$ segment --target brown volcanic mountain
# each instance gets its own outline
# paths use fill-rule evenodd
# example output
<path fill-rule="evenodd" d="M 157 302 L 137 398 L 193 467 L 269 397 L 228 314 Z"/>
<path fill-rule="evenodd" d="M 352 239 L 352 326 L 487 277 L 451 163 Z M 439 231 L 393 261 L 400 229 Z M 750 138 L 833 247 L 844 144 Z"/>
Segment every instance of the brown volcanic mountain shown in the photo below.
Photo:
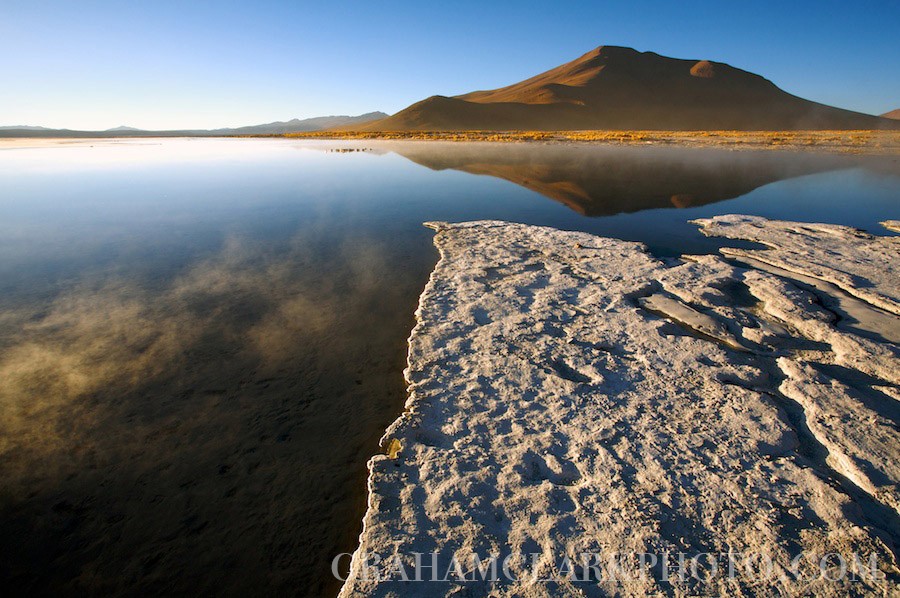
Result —
<path fill-rule="evenodd" d="M 881 117 L 886 118 L 900 120 L 900 108 L 896 109 L 888 112 L 881 115 Z"/>
<path fill-rule="evenodd" d="M 574 130 L 597 129 L 717 130 L 857 129 L 897 128 L 898 124 L 891 120 L 822 105 L 788 94 L 763 77 L 724 64 L 702 60 L 680 60 L 623 47 L 601 46 L 573 61 L 519 83 L 490 91 L 478 91 L 454 97 L 432 96 L 389 117 L 357 128 L 366 131 L 447 130 Z"/>

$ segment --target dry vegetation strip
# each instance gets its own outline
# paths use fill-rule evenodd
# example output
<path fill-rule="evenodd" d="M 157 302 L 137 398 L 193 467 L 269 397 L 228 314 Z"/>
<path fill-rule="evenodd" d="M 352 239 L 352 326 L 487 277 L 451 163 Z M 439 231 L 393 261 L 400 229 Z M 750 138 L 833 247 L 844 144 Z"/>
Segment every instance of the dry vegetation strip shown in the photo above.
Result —
<path fill-rule="evenodd" d="M 886 154 L 900 154 L 900 131 L 855 130 L 851 131 L 607 131 L 412 131 L 346 132 L 324 131 L 285 134 L 284 137 L 314 139 L 343 139 L 354 140 L 369 139 L 402 140 L 477 141 L 522 142 L 530 141 L 545 142 L 585 142 L 619 144 L 668 144 L 698 146 L 721 146 L 752 149 L 812 149 L 832 152 Z"/>

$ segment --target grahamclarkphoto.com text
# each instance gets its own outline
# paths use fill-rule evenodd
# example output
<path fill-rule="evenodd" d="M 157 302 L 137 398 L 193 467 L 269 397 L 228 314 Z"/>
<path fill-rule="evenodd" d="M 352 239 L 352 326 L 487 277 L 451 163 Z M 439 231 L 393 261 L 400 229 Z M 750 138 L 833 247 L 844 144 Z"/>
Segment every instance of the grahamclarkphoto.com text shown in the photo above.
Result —
<path fill-rule="evenodd" d="M 475 554 L 413 553 L 384 556 L 362 552 L 354 554 L 342 553 L 332 560 L 332 575 L 345 582 L 347 566 L 358 581 L 385 582 L 477 583 L 492 582 L 500 584 L 514 582 L 537 583 L 543 582 L 626 583 L 654 580 L 660 584 L 702 584 L 717 583 L 722 580 L 735 580 L 752 583 L 807 582 L 828 582 L 843 583 L 861 581 L 870 583 L 884 581 L 887 577 L 875 554 L 839 553 L 780 555 L 735 552 L 703 553 L 664 552 L 656 553 L 583 553 L 555 558 L 541 553 L 517 554 Z"/>

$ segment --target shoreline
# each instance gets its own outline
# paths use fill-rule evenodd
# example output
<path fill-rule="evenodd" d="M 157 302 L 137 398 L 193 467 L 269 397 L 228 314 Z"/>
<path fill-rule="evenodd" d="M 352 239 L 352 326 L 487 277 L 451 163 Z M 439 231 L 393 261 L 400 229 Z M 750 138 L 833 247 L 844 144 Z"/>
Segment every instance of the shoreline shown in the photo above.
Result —
<path fill-rule="evenodd" d="M 736 150 L 778 150 L 811 151 L 843 154 L 900 155 L 900 130 L 867 130 L 851 131 L 835 130 L 831 131 L 437 131 L 365 132 L 353 131 L 341 132 L 329 131 L 302 133 L 293 133 L 270 137 L 281 137 L 297 139 L 346 140 L 388 140 L 478 142 L 619 145 L 661 145 L 731 149 Z"/>
<path fill-rule="evenodd" d="M 322 131 L 279 134 L 253 135 L 162 135 L 32 136 L 0 137 L 0 146 L 14 147 L 43 146 L 62 143 L 142 140 L 177 139 L 287 139 L 333 141 L 420 141 L 498 143 L 521 143 L 622 146 L 651 146 L 725 149 L 734 151 L 769 150 L 855 155 L 900 156 L 900 130 L 864 130 L 852 131 L 837 130 L 833 131 L 454 131 L 348 132 Z"/>
<path fill-rule="evenodd" d="M 440 595 L 473 587 L 471 581 L 417 583 L 385 575 L 384 563 L 407 560 L 413 553 L 441 556 L 494 553 L 595 554 L 611 550 L 644 554 L 729 550 L 765 552 L 782 561 L 797 544 L 803 551 L 874 554 L 885 580 L 800 583 L 790 579 L 774 580 L 784 590 L 812 589 L 824 595 L 890 590 L 897 582 L 898 493 L 900 444 L 892 419 L 899 399 L 897 345 L 877 338 L 886 321 L 900 330 L 892 263 L 900 254 L 900 242 L 833 225 L 813 225 L 727 215 L 696 222 L 704 234 L 764 242 L 770 249 L 669 260 L 654 259 L 641 244 L 540 227 L 489 221 L 455 224 L 431 223 L 440 257 L 421 296 L 409 342 L 407 406 L 381 439 L 386 452 L 369 460 L 367 512 L 342 596 L 403 594 Z M 551 577 L 476 584 L 509 595 L 550 595 L 561 592 L 616 592 L 631 596 L 663 591 L 766 594 L 770 589 L 747 580 L 716 580 L 717 588 L 682 580 L 667 587 L 656 578 L 580 583 Z M 804 259 L 815 266 L 802 275 L 835 285 L 880 316 L 875 326 L 848 327 L 826 292 L 774 273 L 776 266 L 796 271 L 795 257 L 808 249 Z M 765 254 L 772 271 L 731 262 Z M 744 304 L 730 295 L 740 285 L 755 301 Z M 825 258 L 840 245 L 843 261 L 830 265 Z M 879 382 L 860 389 L 859 374 Z M 847 276 L 848 263 L 869 264 Z M 370 566 L 373 553 L 383 566 Z"/>

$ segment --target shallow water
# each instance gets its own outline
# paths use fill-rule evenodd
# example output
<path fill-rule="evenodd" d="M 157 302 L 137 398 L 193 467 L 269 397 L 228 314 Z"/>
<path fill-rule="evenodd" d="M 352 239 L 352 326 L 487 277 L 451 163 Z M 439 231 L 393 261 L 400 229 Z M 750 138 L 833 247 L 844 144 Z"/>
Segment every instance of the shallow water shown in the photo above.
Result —
<path fill-rule="evenodd" d="M 402 410 L 405 343 L 417 298 L 437 257 L 423 220 L 504 219 L 643 241 L 658 255 L 705 252 L 733 242 L 704 238 L 686 220 L 729 212 L 847 224 L 882 234 L 878 220 L 900 219 L 900 166 L 897 159 L 668 148 L 541 145 L 168 139 L 120 141 L 100 140 L 0 147 L 0 475 L 0 583 L 40 591 L 265 594 L 276 592 L 315 596 L 336 591 L 329 564 L 336 553 L 353 551 L 365 500 L 365 464 L 385 427 Z"/>

